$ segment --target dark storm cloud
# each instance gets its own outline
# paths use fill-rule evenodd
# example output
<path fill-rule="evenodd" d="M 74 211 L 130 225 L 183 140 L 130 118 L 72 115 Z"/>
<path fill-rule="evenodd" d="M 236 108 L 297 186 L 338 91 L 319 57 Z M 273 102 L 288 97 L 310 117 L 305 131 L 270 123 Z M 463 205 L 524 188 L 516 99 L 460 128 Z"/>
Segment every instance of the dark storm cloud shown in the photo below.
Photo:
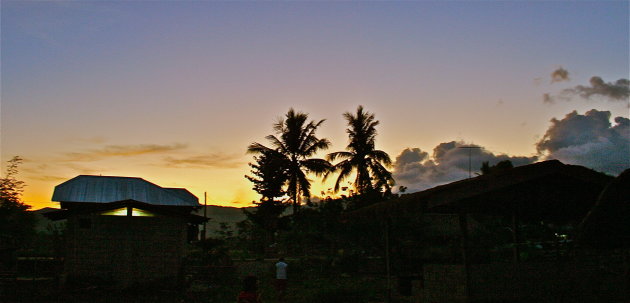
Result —
<path fill-rule="evenodd" d="M 570 80 L 569 76 L 569 72 L 565 69 L 561 67 L 559 67 L 551 73 L 551 83 L 559 82 L 568 81 Z"/>
<path fill-rule="evenodd" d="M 547 159 L 557 159 L 565 163 L 585 166 L 600 171 L 616 175 L 630 167 L 630 119 L 618 116 L 614 120 L 616 124 L 612 125 L 610 121 L 611 115 L 610 111 L 600 111 L 593 109 L 581 115 L 574 111 L 568 114 L 561 120 L 551 119 L 551 125 L 543 137 L 536 145 L 538 151 Z"/>
<path fill-rule="evenodd" d="M 409 191 L 416 191 L 467 178 L 469 175 L 469 154 L 472 174 L 479 171 L 482 162 L 487 161 L 492 165 L 504 160 L 510 160 L 516 166 L 532 163 L 536 160 L 536 157 L 517 157 L 500 154 L 495 154 L 480 146 L 472 145 L 480 148 L 469 149 L 459 148 L 461 146 L 472 146 L 461 142 L 452 141 L 439 144 L 434 148 L 432 156 L 430 158 L 429 153 L 418 148 L 408 148 L 404 150 L 396 157 L 393 174 L 397 184 L 408 187 Z"/>

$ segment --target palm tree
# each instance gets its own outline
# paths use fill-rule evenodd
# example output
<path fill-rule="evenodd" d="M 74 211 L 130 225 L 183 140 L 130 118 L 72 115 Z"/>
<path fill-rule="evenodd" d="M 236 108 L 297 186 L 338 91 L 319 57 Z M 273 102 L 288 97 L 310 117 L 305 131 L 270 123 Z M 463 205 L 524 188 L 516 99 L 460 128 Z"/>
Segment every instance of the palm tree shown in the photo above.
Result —
<path fill-rule="evenodd" d="M 299 197 L 310 197 L 310 181 L 307 177 L 307 173 L 313 173 L 318 176 L 329 171 L 332 167 L 329 162 L 323 159 L 313 158 L 309 158 L 319 151 L 327 149 L 331 143 L 325 138 L 320 139 L 315 135 L 316 129 L 326 120 L 321 120 L 317 122 L 312 121 L 308 121 L 308 114 L 300 112 L 296 112 L 291 108 L 286 115 L 272 126 L 276 135 L 269 135 L 265 138 L 271 143 L 271 147 L 267 147 L 257 142 L 248 145 L 248 153 L 266 154 L 276 158 L 286 170 L 288 178 L 286 182 L 287 192 L 293 204 L 293 213 L 295 214 L 299 205 Z"/>
<path fill-rule="evenodd" d="M 349 136 L 349 143 L 344 151 L 334 152 L 327 155 L 327 160 L 331 161 L 342 160 L 334 165 L 332 172 L 340 172 L 335 184 L 335 191 L 339 190 L 340 184 L 356 170 L 356 178 L 354 184 L 358 194 L 362 194 L 374 189 L 382 189 L 389 190 L 394 181 L 392 175 L 385 167 L 391 165 L 391 160 L 389 156 L 386 152 L 375 149 L 375 139 L 377 132 L 375 128 L 380 122 L 374 118 L 374 114 L 364 111 L 363 107 L 359 106 L 355 115 L 349 112 L 344 113 L 343 116 L 347 121 L 349 128 L 346 130 Z"/>

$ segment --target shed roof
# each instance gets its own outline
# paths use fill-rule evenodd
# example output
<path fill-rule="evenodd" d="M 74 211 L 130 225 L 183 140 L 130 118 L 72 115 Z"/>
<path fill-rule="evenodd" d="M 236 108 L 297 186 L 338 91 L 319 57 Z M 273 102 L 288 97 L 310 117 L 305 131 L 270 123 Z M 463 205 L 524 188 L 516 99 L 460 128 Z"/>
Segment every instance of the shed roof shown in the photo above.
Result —
<path fill-rule="evenodd" d="M 63 202 L 100 203 L 106 203 L 127 200 L 133 200 L 155 205 L 184 206 L 199 206 L 198 198 L 184 189 L 164 188 L 140 178 L 132 177 L 80 175 L 56 186 L 52 197 L 52 201 Z"/>
<path fill-rule="evenodd" d="M 614 178 L 581 166 L 567 165 L 555 160 L 551 160 L 513 168 L 494 174 L 484 175 L 439 186 L 420 192 L 403 195 L 399 198 L 379 203 L 357 211 L 356 213 L 381 215 L 385 213 L 396 213 L 420 211 L 443 213 L 483 213 L 506 214 L 512 213 L 516 209 L 526 217 L 535 218 L 556 218 L 564 220 L 580 220 L 593 205 L 600 191 Z"/>

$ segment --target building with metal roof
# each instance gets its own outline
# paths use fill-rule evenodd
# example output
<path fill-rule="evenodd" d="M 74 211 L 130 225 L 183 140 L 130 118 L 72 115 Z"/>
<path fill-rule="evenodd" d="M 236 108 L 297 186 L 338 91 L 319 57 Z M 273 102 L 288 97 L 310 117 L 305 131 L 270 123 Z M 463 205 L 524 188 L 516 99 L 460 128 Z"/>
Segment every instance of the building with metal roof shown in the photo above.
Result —
<path fill-rule="evenodd" d="M 140 178 L 107 176 L 80 175 L 55 187 L 52 200 L 60 202 L 62 209 L 44 214 L 51 220 L 66 220 L 64 273 L 67 277 L 66 283 L 70 286 L 88 281 L 108 286 L 124 288 L 143 283 L 159 283 L 165 287 L 176 286 L 182 282 L 183 262 L 186 252 L 186 243 L 197 239 L 199 225 L 207 221 L 207 218 L 190 213 L 199 205 L 198 198 L 184 188 L 164 188 Z"/>
<path fill-rule="evenodd" d="M 51 200 L 63 203 L 107 203 L 128 200 L 133 200 L 153 205 L 176 206 L 200 206 L 197 197 L 185 189 L 181 188 L 164 188 L 140 178 L 132 177 L 80 175 L 56 186 Z"/>

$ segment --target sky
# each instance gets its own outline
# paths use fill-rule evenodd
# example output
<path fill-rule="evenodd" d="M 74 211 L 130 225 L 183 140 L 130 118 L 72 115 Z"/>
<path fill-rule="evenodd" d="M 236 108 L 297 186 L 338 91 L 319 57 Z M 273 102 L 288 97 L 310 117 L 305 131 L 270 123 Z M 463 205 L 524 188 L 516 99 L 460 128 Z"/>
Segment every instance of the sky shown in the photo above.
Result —
<path fill-rule="evenodd" d="M 395 163 L 391 168 L 398 185 L 414 191 L 468 177 L 468 151 L 457 147 L 468 144 L 482 147 L 471 152 L 472 173 L 478 172 L 482 161 L 512 160 L 517 165 L 551 159 L 585 166 L 614 175 L 630 166 L 630 138 L 628 89 L 629 61 L 629 9 L 627 1 L 278 1 L 1 1 L 1 57 L 0 150 L 3 163 L 16 155 L 24 158 L 18 178 L 27 183 L 22 199 L 34 209 L 57 205 L 50 200 L 55 186 L 80 174 L 140 177 L 164 187 L 185 187 L 202 200 L 206 191 L 209 205 L 244 206 L 259 198 L 245 178 L 253 155 L 245 153 L 250 142 L 268 143 L 264 137 L 272 132 L 272 124 L 291 108 L 307 113 L 312 120 L 327 119 L 317 133 L 333 142 L 329 152 L 343 150 L 347 143 L 343 114 L 362 105 L 380 121 L 376 147 L 387 152 Z M 313 177 L 314 194 L 332 187 Z"/>

